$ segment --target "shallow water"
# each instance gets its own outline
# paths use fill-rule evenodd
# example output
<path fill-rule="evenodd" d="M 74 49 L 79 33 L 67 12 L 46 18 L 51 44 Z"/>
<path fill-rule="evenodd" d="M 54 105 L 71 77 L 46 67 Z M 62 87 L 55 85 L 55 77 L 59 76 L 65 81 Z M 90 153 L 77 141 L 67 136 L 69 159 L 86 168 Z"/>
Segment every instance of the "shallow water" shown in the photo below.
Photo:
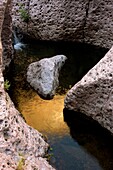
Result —
<path fill-rule="evenodd" d="M 113 159 L 113 155 L 112 138 L 104 132 L 104 130 L 94 124 L 92 127 L 93 123 L 89 123 L 90 121 L 85 118 L 79 117 L 77 113 L 70 113 L 69 111 L 63 112 L 64 102 L 64 98 L 68 89 L 72 87 L 76 82 L 80 80 L 84 74 L 103 57 L 106 51 L 105 49 L 99 49 L 95 47 L 73 43 L 66 43 L 58 42 L 60 43 L 42 42 L 32 42 L 31 45 L 28 45 L 26 51 L 16 53 L 15 56 L 14 62 L 12 65 L 12 69 L 9 76 L 11 82 L 11 87 L 10 94 L 15 104 L 18 109 L 23 115 L 27 123 L 47 136 L 49 144 L 54 149 L 49 152 L 53 154 L 50 160 L 50 162 L 56 169 L 61 170 L 113 170 L 113 165 L 112 161 Z M 60 74 L 60 85 L 57 91 L 57 95 L 51 100 L 44 100 L 40 98 L 37 94 L 29 85 L 26 81 L 26 71 L 28 66 L 31 62 L 36 61 L 42 58 L 49 57 L 53 56 L 59 54 L 65 54 L 68 58 Z"/>
<path fill-rule="evenodd" d="M 23 97 L 19 103 L 18 107 L 20 111 L 21 111 L 24 116 L 27 123 L 36 129 L 37 129 L 41 132 L 45 134 L 52 135 L 56 134 L 61 135 L 67 133 L 68 129 L 68 128 L 64 121 L 63 120 L 63 111 L 64 95 L 56 95 L 53 100 L 44 100 L 40 98 L 37 94 L 33 94 L 35 95 L 31 98 L 27 98 L 27 102 Z"/>

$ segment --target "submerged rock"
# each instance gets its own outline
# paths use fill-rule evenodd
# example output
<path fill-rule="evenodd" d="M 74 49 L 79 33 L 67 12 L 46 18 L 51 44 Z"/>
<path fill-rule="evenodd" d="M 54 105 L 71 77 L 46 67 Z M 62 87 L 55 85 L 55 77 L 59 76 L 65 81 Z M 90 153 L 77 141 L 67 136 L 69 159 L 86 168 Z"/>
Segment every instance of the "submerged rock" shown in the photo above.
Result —
<path fill-rule="evenodd" d="M 109 51 L 90 71 L 70 90 L 69 91 L 65 99 L 65 108 L 86 114 L 86 115 L 91 117 L 95 120 L 99 122 L 101 125 L 107 129 L 112 133 L 113 133 L 113 46 Z"/>
<path fill-rule="evenodd" d="M 49 58 L 45 58 L 37 62 L 35 62 L 29 65 L 27 72 L 27 80 L 33 88 L 37 91 L 39 95 L 43 96 L 41 97 L 52 99 L 55 94 L 56 88 L 58 87 L 59 83 L 58 76 L 59 78 L 59 72 L 61 69 L 61 68 L 65 62 L 66 58 L 67 60 L 66 56 L 62 55 L 56 55 L 56 56 Z"/>

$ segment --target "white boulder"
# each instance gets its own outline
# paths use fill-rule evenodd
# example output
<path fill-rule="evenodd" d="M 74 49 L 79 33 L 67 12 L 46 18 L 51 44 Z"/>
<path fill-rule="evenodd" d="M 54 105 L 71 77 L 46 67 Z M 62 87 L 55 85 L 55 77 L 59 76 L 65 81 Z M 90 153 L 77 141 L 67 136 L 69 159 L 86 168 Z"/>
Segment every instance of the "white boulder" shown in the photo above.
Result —
<path fill-rule="evenodd" d="M 27 72 L 27 80 L 30 84 L 38 93 L 40 95 L 45 98 L 53 98 L 53 97 L 55 94 L 56 88 L 58 87 L 59 83 L 58 76 L 59 78 L 59 72 L 61 69 L 61 68 L 65 62 L 66 58 L 66 56 L 62 55 L 56 55 L 56 56 L 49 58 L 45 58 L 37 62 L 35 62 L 29 65 Z"/>

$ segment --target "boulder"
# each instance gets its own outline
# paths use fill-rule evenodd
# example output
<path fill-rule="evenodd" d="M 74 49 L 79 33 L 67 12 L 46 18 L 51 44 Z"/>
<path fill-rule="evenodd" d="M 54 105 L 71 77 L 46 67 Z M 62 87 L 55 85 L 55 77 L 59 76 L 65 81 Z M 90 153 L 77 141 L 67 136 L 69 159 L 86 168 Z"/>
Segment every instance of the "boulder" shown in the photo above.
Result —
<path fill-rule="evenodd" d="M 18 0 L 13 0 L 13 26 L 14 26 L 20 29 L 24 34 L 28 35 L 32 38 L 34 38 L 40 40 L 51 40 L 56 41 L 60 40 L 67 41 L 78 41 L 100 46 L 100 47 L 111 48 L 111 47 L 113 43 L 113 18 L 112 14 L 113 8 L 113 4 L 112 0 L 104 1 L 106 0 L 100 0 L 102 1 L 96 0 L 62 0 L 64 1 L 58 0 L 54 0 L 50 1 L 44 0 L 37 0 L 39 1 L 33 0 L 31 1 L 27 0 L 19 2 L 16 1 Z M 29 20 L 25 20 L 28 16 Z"/>
<path fill-rule="evenodd" d="M 61 69 L 61 68 L 65 62 L 66 58 L 66 56 L 62 55 L 56 55 L 56 56 L 49 58 L 45 58 L 41 60 L 30 64 L 27 71 L 27 80 L 30 84 L 38 93 L 40 95 L 45 98 L 52 99 L 55 94 L 56 88 L 58 87 L 59 83 L 58 76 L 59 78 L 59 72 Z"/>
<path fill-rule="evenodd" d="M 113 133 L 113 46 L 108 52 L 92 69 L 76 84 L 72 88 L 67 94 L 65 100 L 65 108 L 69 109 L 74 111 L 83 113 L 92 118 L 98 122 L 112 133 Z"/>

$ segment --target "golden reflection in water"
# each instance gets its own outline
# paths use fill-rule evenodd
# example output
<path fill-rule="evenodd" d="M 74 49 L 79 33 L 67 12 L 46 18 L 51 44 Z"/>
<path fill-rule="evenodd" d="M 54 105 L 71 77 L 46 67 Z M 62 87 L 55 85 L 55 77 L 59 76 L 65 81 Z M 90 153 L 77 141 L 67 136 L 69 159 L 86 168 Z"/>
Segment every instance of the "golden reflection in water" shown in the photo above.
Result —
<path fill-rule="evenodd" d="M 26 95 L 24 91 L 22 93 L 22 90 L 20 94 L 18 97 L 18 108 L 19 110 L 23 115 L 26 121 L 29 125 L 33 127 L 39 131 L 43 133 L 50 134 L 57 134 L 62 135 L 66 133 L 68 133 L 68 128 L 66 124 L 63 119 L 63 115 L 64 97 L 66 96 L 62 95 L 57 95 L 51 100 L 44 100 L 39 97 L 36 92 L 32 92 L 32 96 L 30 93 Z"/>

